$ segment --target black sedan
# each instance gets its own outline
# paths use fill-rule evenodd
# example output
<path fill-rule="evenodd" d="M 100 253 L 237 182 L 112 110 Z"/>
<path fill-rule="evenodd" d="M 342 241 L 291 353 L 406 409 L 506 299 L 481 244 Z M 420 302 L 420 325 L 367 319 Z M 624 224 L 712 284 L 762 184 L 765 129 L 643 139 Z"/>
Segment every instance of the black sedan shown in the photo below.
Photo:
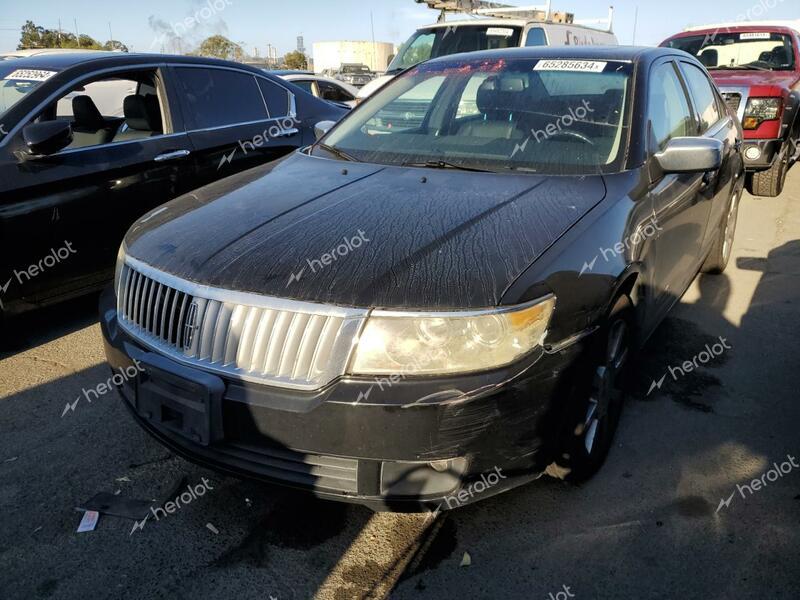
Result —
<path fill-rule="evenodd" d="M 116 253 L 125 232 L 134 221 L 153 208 L 204 184 L 273 160 L 314 141 L 313 127 L 319 120 L 338 119 L 348 111 L 318 99 L 279 78 L 242 64 L 203 58 L 115 53 L 46 54 L 0 64 L 0 317 L 104 287 L 112 277 Z"/>
<path fill-rule="evenodd" d="M 146 216 L 130 229 L 120 253 L 115 286 L 100 302 L 108 362 L 116 369 L 136 363 L 145 372 L 119 389 L 136 421 L 172 450 L 209 467 L 311 490 L 322 497 L 399 510 L 429 507 L 453 508 L 528 481 L 544 472 L 578 481 L 596 472 L 609 449 L 622 406 L 621 377 L 637 351 L 699 272 L 720 273 L 729 261 L 742 185 L 741 128 L 698 61 L 678 50 L 626 48 L 529 48 L 449 56 L 414 67 L 371 97 L 309 149 L 204 188 Z M 405 118 L 397 106 L 411 101 L 426 108 Z"/>

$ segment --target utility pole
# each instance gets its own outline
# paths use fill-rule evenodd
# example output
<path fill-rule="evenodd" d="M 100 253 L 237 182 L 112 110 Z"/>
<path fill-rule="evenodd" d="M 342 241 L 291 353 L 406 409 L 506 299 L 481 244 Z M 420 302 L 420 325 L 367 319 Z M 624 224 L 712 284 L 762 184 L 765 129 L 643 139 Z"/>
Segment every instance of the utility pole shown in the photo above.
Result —
<path fill-rule="evenodd" d="M 113 41 L 114 40 L 112 30 L 110 21 L 108 22 L 109 34 L 109 41 Z M 111 48 L 114 49 L 113 44 L 112 44 Z"/>
<path fill-rule="evenodd" d="M 638 21 L 638 14 L 639 8 L 637 4 L 635 11 L 635 14 L 633 30 L 633 36 L 632 45 L 635 46 L 636 44 L 636 40 Z"/>
<path fill-rule="evenodd" d="M 372 35 L 372 43 L 373 57 L 371 69 L 374 71 L 382 70 L 378 69 L 377 62 L 376 42 L 375 41 L 374 25 L 373 12 L 370 10 L 371 31 Z"/>
<path fill-rule="evenodd" d="M 79 29 L 78 31 L 77 20 L 78 19 L 74 18 L 74 23 L 76 35 L 76 39 L 78 44 L 78 48 L 80 48 Z"/>

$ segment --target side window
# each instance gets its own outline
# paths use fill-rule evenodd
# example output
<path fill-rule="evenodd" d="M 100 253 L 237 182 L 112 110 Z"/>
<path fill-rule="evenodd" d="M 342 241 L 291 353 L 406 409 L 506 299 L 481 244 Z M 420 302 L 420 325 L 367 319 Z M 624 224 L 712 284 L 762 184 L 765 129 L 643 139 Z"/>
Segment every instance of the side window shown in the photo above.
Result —
<path fill-rule="evenodd" d="M 320 91 L 321 97 L 327 100 L 342 102 L 350 101 L 354 100 L 354 97 L 344 89 L 332 83 L 321 81 L 317 82 Z"/>
<path fill-rule="evenodd" d="M 264 100 L 268 108 L 270 118 L 278 118 L 287 116 L 289 113 L 289 92 L 281 86 L 265 79 L 261 78 L 257 78 Z"/>
<path fill-rule="evenodd" d="M 531 29 L 530 29 L 526 37 L 525 46 L 531 47 L 536 46 L 547 46 L 547 41 L 546 36 L 544 30 L 540 27 L 536 27 Z"/>
<path fill-rule="evenodd" d="M 663 150 L 669 140 L 678 137 L 694 135 L 693 128 L 693 120 L 686 95 L 675 70 L 673 63 L 669 62 L 655 67 L 650 73 L 650 85 L 648 103 L 648 117 L 651 123 L 658 147 Z"/>
<path fill-rule="evenodd" d="M 64 120 L 70 122 L 73 133 L 73 140 L 66 150 L 130 141 L 163 135 L 167 129 L 164 114 L 163 98 L 159 97 L 156 70 L 148 70 L 98 79 L 77 86 L 49 106 L 37 117 L 35 121 Z"/>
<path fill-rule="evenodd" d="M 187 109 L 195 129 L 209 128 L 268 119 L 266 109 L 254 76 L 246 73 L 223 69 L 176 67 L 175 71 L 177 75 L 177 86 L 187 105 Z"/>
<path fill-rule="evenodd" d="M 705 132 L 722 118 L 722 114 L 719 109 L 715 92 L 706 75 L 697 67 L 689 63 L 681 63 L 681 67 L 696 104 L 700 119 L 701 132 Z"/>
<path fill-rule="evenodd" d="M 310 80 L 292 80 L 291 83 L 299 87 L 308 93 L 313 95 L 313 82 Z"/>

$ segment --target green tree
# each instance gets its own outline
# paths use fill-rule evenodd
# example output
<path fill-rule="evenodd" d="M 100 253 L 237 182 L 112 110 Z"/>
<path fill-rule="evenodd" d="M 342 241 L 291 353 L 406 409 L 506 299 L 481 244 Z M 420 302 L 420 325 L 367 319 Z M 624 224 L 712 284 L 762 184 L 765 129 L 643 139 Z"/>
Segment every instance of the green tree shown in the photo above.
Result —
<path fill-rule="evenodd" d="M 112 51 L 116 50 L 117 51 L 128 52 L 129 50 L 127 46 L 121 42 L 117 40 L 110 40 L 104 43 L 102 50 Z"/>
<path fill-rule="evenodd" d="M 234 58 L 237 54 L 243 51 L 238 45 L 221 35 L 214 35 L 204 40 L 200 45 L 197 51 L 197 55 L 202 56 L 211 57 L 230 60 Z"/>
<path fill-rule="evenodd" d="M 36 48 L 64 48 L 87 49 L 118 49 L 128 51 L 127 47 L 119 41 L 111 40 L 102 45 L 97 40 L 86 34 L 82 34 L 78 38 L 72 33 L 44 28 L 29 20 L 21 28 L 20 39 L 17 50 Z"/>
<path fill-rule="evenodd" d="M 304 70 L 307 69 L 308 65 L 307 57 L 302 53 L 298 51 L 292 51 L 294 52 L 287 53 L 284 58 L 284 61 L 288 69 Z"/>

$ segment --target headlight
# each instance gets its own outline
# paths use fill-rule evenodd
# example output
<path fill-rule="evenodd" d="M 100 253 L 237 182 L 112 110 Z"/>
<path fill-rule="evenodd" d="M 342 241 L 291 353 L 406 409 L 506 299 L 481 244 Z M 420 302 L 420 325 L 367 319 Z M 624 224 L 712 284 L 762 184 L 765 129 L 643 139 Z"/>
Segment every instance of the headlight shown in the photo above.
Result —
<path fill-rule="evenodd" d="M 427 313 L 413 313 L 382 311 L 374 311 L 368 319 L 357 345 L 350 370 L 351 374 L 370 375 L 387 374 L 410 375 L 450 374 L 491 369 L 512 363 L 542 344 L 555 304 L 555 296 L 549 295 L 534 302 L 515 307 L 473 312 Z"/>
<path fill-rule="evenodd" d="M 781 98 L 776 97 L 772 98 L 750 98 L 747 103 L 745 111 L 745 117 L 743 121 L 743 128 L 749 130 L 756 129 L 765 121 L 775 120 L 779 118 L 783 103 Z"/>
<path fill-rule="evenodd" d="M 127 249 L 126 243 L 123 241 L 119 248 L 116 262 L 114 280 L 114 289 L 115 293 L 119 293 L 120 280 L 125 260 Z"/>

